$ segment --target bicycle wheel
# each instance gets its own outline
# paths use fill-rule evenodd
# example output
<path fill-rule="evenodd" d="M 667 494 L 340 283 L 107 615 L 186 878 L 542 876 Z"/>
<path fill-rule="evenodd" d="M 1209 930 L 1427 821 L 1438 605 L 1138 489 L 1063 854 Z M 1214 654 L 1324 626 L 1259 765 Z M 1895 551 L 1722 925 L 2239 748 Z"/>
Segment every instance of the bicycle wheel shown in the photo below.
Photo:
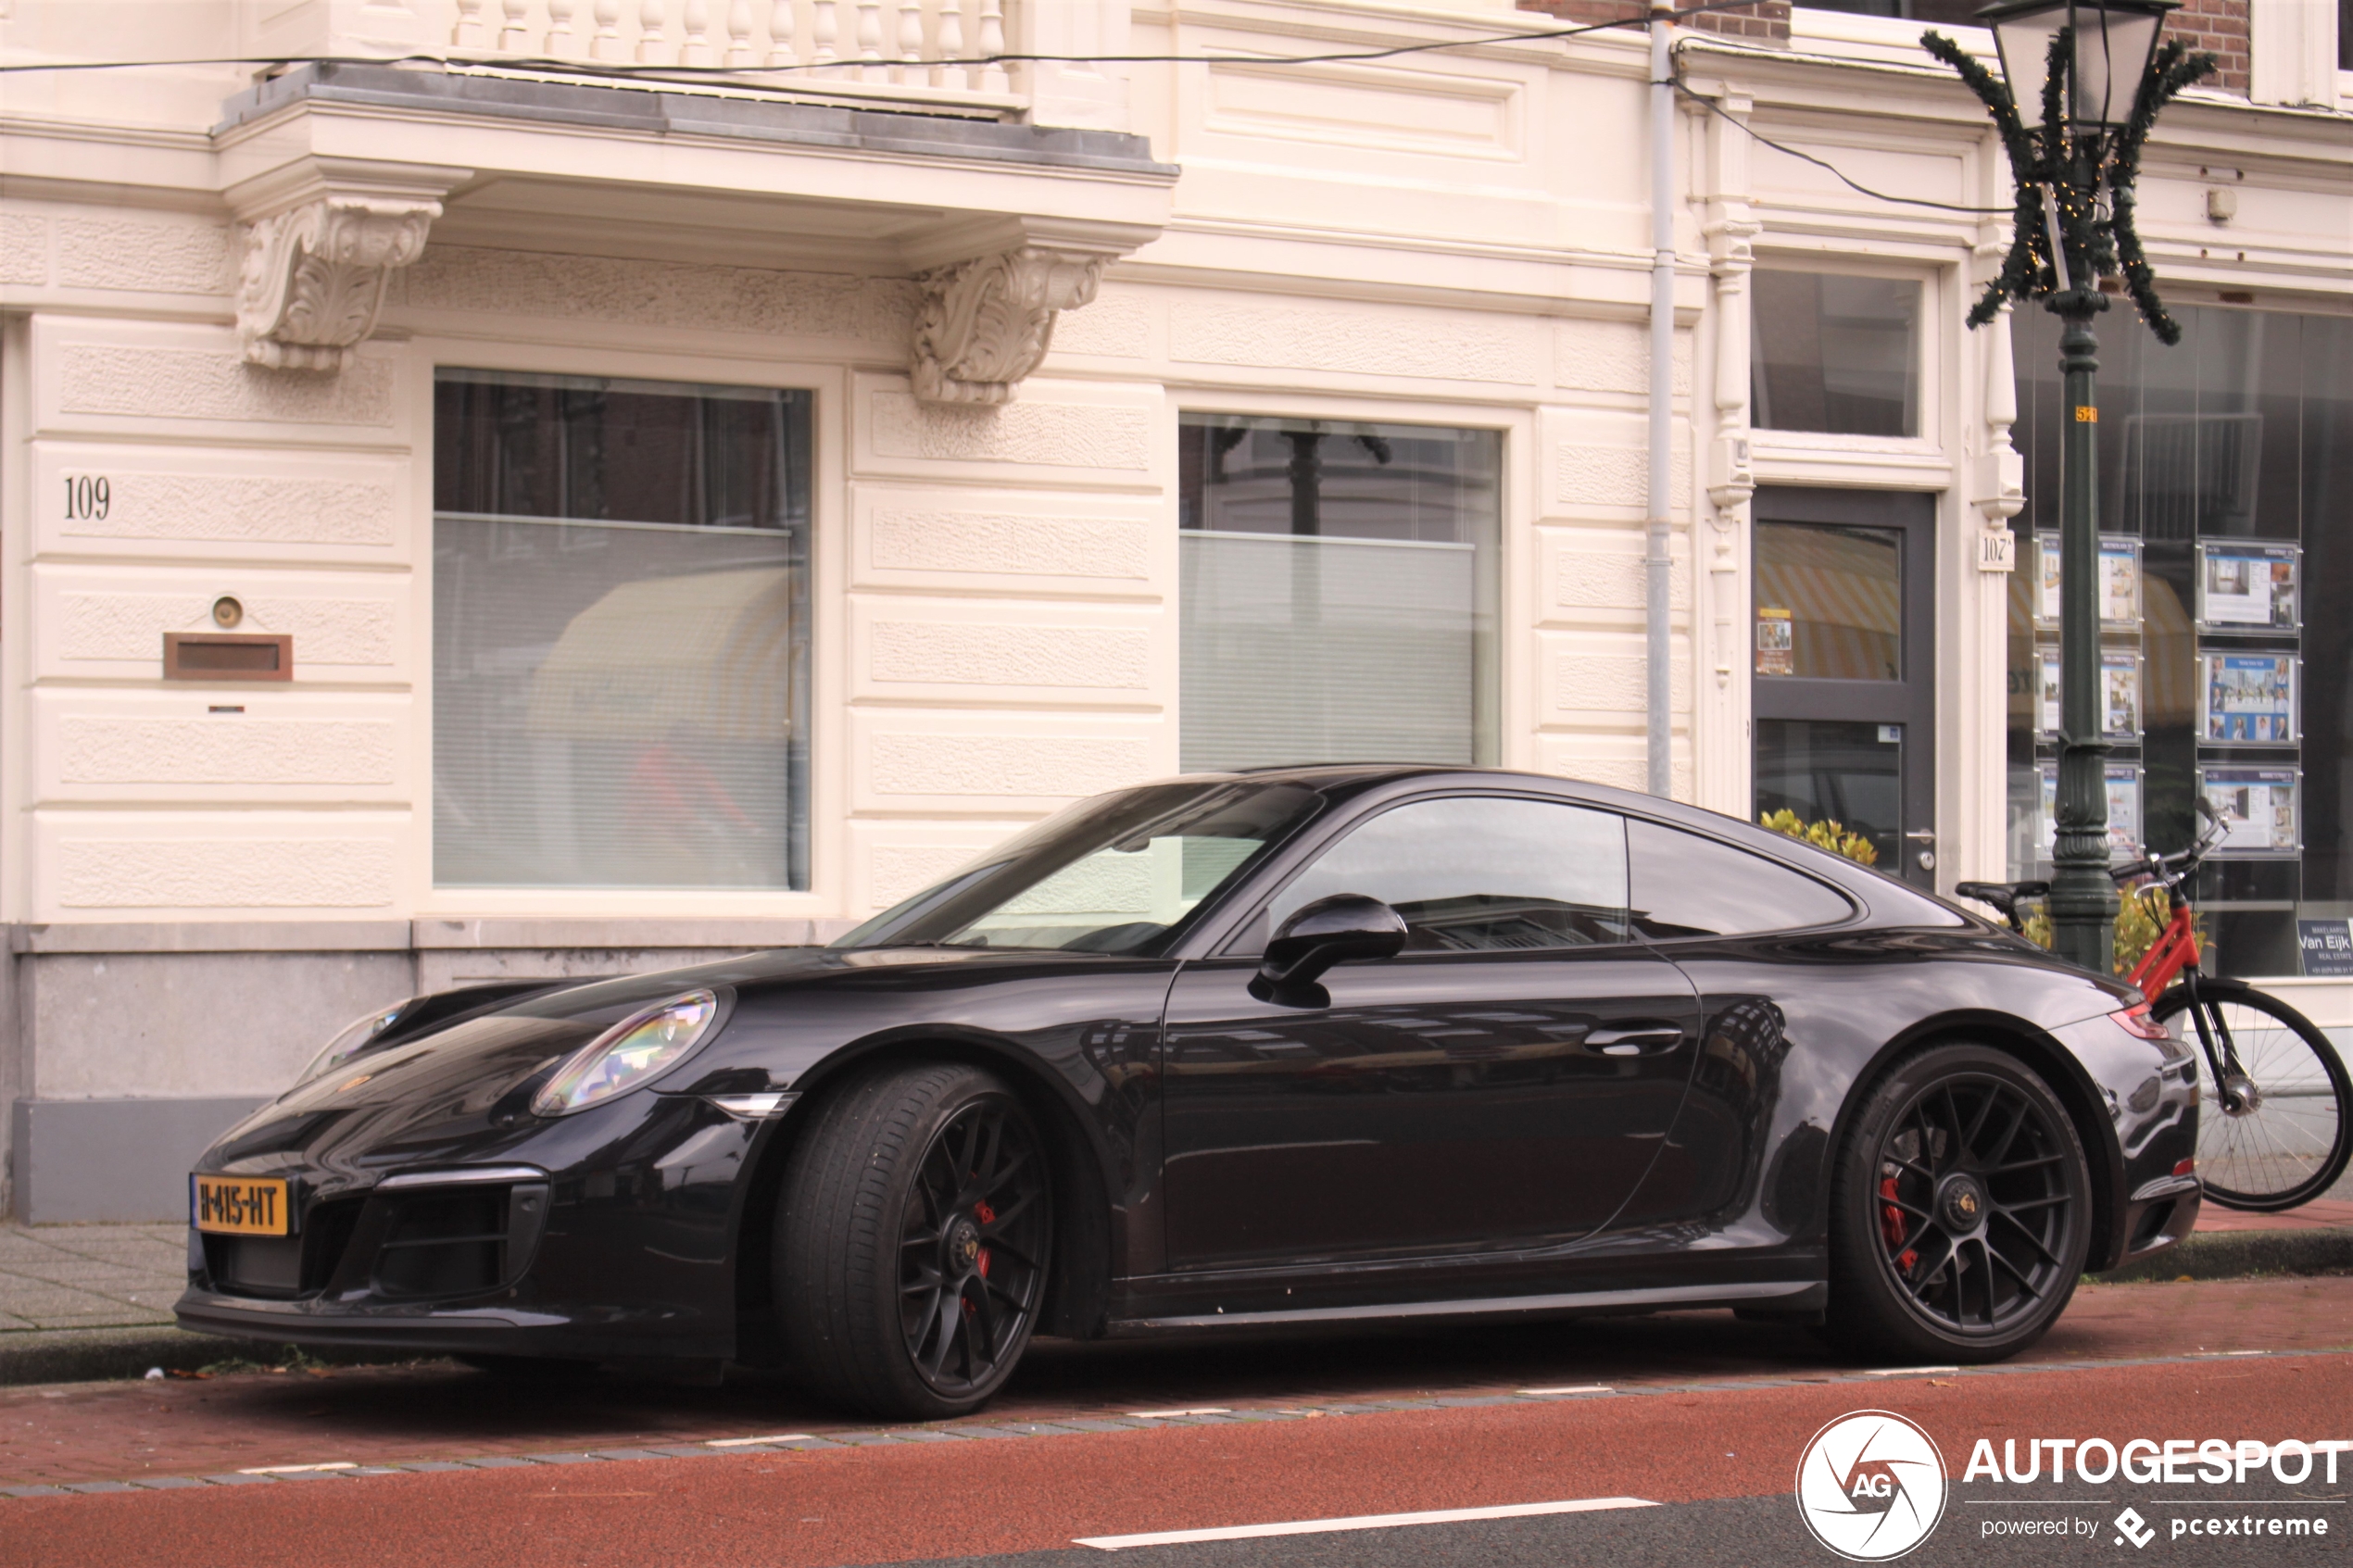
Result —
<path fill-rule="evenodd" d="M 2214 1084 L 2211 1061 L 2205 1067 L 2210 1088 L 2202 1107 L 2196 1151 L 2206 1198 L 2226 1208 L 2270 1212 L 2296 1207 L 2321 1196 L 2342 1175 L 2353 1152 L 2353 1085 L 2336 1050 L 2317 1027 L 2287 1005 L 2236 983 L 2199 979 L 2198 999 L 2216 1052 L 2231 1071 L 2223 1083 Z M 2152 1005 L 2151 1015 L 2205 1060 L 2186 984 L 2171 986 Z"/>

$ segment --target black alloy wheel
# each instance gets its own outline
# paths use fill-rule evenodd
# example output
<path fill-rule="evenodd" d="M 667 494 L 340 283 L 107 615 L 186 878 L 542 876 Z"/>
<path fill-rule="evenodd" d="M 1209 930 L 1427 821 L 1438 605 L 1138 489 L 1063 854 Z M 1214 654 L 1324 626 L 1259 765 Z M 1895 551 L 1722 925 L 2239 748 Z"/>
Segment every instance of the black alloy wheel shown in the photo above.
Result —
<path fill-rule="evenodd" d="M 1026 1341 L 1042 1288 L 1049 1211 L 1044 1158 L 1021 1108 L 1007 1097 L 987 1097 L 966 1105 L 935 1135 L 920 1163 L 902 1219 L 900 1250 L 901 1334 L 907 1352 L 927 1385 L 946 1399 L 961 1399 L 993 1389 Z"/>
<path fill-rule="evenodd" d="M 2044 1333 L 2069 1301 L 2089 1249 L 2091 1204 L 2088 1165 L 2068 1112 L 2040 1078 L 2014 1058 L 1986 1047 L 1935 1047 L 1900 1062 L 1874 1085 L 1850 1130 L 1833 1183 L 1831 1333 L 1859 1350 L 1987 1361 L 2014 1354 Z"/>
<path fill-rule="evenodd" d="M 779 1323 L 797 1368 L 821 1395 L 868 1415 L 923 1421 L 964 1414 L 1001 1388 L 1028 1344 L 1045 1295 L 1052 1236 L 1051 1181 L 1045 1147 L 1028 1113 L 1000 1081 L 977 1068 L 935 1062 L 887 1072 L 848 1087 L 821 1105 L 789 1157 L 778 1213 L 775 1288 Z"/>

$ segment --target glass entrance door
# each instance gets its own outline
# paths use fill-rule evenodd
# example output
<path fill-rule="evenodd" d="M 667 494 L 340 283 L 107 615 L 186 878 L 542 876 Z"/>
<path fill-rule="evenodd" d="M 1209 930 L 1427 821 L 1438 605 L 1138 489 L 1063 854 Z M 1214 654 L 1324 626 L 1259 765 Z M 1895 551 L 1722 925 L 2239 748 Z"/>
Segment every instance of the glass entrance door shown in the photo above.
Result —
<path fill-rule="evenodd" d="M 1933 498 L 1924 495 L 1767 487 L 1755 496 L 1752 624 L 1755 811 L 1759 818 L 1787 811 L 1804 825 L 1836 822 L 1849 846 L 1868 845 L 1871 864 L 1923 886 L 1934 885 Z"/>

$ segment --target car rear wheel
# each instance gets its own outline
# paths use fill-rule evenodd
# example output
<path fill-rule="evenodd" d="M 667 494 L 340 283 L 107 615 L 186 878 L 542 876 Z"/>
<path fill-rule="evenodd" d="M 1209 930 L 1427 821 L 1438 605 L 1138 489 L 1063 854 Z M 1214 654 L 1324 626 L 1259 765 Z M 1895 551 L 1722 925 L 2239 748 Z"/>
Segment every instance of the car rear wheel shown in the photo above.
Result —
<path fill-rule="evenodd" d="M 1963 1362 L 1991 1361 L 2015 1354 L 2041 1336 L 2067 1306 L 2088 1253 L 2091 1224 L 2089 1165 L 2066 1109 L 2041 1078 L 2012 1056 L 1987 1047 L 1957 1045 L 1933 1047 L 1898 1062 L 1868 1091 L 1837 1158 L 1831 1189 L 1830 1338 L 1857 1355 Z"/>
<path fill-rule="evenodd" d="M 778 1323 L 795 1365 L 819 1395 L 871 1416 L 907 1421 L 965 1414 L 987 1401 L 1007 1380 L 1027 1345 L 1043 1298 L 1052 1236 L 1048 1160 L 1035 1123 L 1000 1080 L 975 1067 L 938 1063 L 892 1069 L 854 1085 L 822 1106 L 788 1158 L 774 1248 Z"/>

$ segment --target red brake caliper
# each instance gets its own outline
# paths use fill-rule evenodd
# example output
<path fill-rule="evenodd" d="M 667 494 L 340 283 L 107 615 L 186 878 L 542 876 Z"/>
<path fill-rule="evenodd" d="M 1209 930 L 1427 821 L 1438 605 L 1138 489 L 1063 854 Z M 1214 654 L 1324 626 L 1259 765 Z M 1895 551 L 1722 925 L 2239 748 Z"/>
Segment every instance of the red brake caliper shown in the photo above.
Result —
<path fill-rule="evenodd" d="M 974 1212 L 984 1224 L 993 1223 L 997 1217 L 996 1210 L 983 1199 L 975 1203 Z M 985 1246 L 976 1256 L 976 1270 L 981 1277 L 987 1278 L 989 1273 L 990 1261 L 990 1252 Z"/>
<path fill-rule="evenodd" d="M 1880 1189 L 1881 1198 L 1888 1200 L 1882 1207 L 1882 1235 L 1889 1247 L 1901 1247 L 1904 1242 L 1906 1229 L 1902 1210 L 1895 1205 L 1897 1178 L 1891 1175 L 1883 1178 Z M 1915 1249 L 1906 1248 L 1895 1260 L 1900 1269 L 1907 1273 L 1916 1266 L 1919 1258 Z"/>

